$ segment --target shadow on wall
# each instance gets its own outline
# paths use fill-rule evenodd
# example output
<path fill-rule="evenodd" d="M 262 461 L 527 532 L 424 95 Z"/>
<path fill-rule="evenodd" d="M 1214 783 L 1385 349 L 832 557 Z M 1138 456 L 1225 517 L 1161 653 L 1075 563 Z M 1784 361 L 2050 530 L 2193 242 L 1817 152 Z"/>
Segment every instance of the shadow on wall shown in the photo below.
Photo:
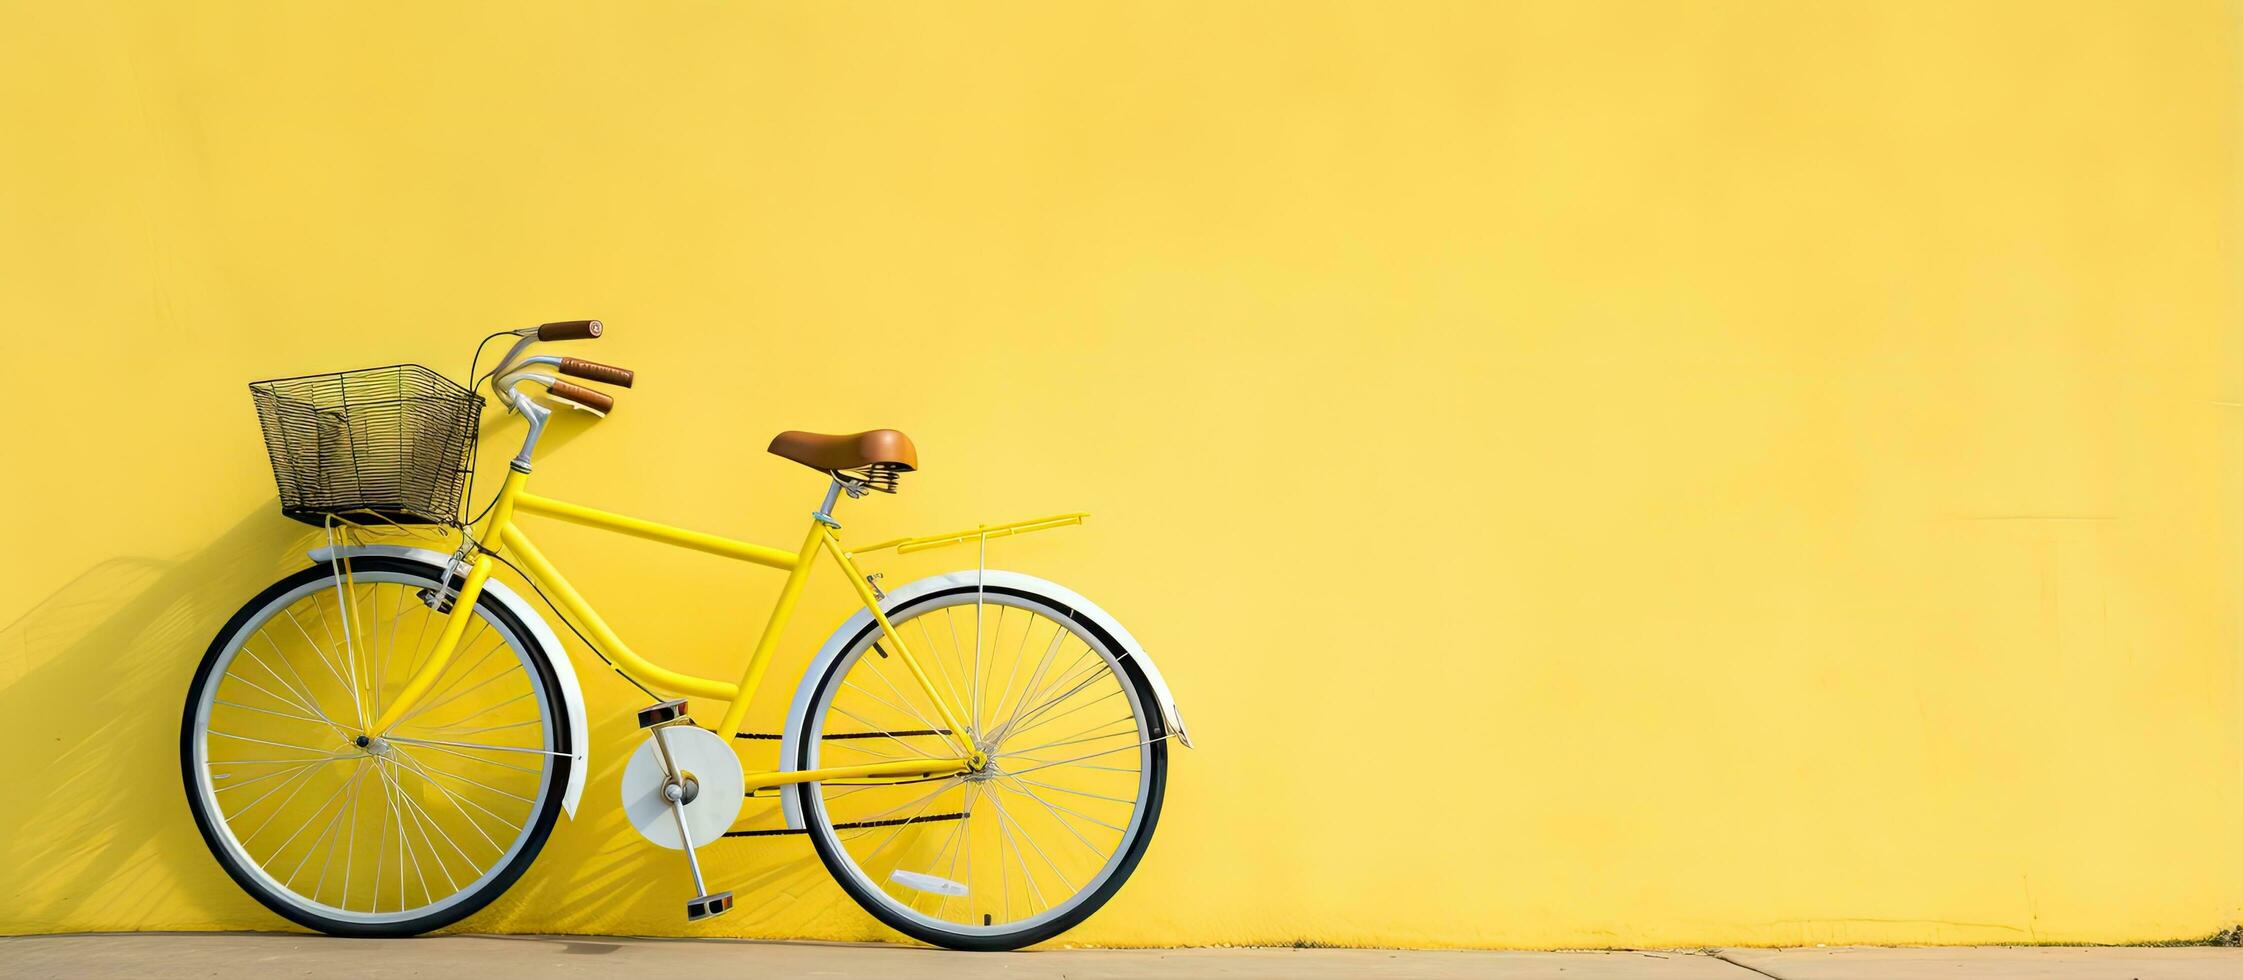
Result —
<path fill-rule="evenodd" d="M 0 933 L 291 927 L 238 889 L 209 854 L 186 805 L 179 764 L 180 717 L 191 678 L 214 635 L 239 607 L 275 580 L 305 566 L 305 552 L 323 543 L 321 532 L 282 518 L 268 499 L 184 559 L 126 556 L 103 559 L 0 631 L 0 782 L 15 794 L 0 810 Z M 644 843 L 615 804 L 620 773 L 639 736 L 629 710 L 644 698 L 580 648 L 572 650 L 590 702 L 592 765 L 576 821 L 562 820 L 531 873 L 461 928 L 492 930 L 594 931 L 632 921 L 673 919 L 684 935 L 683 901 L 693 893 L 683 858 Z M 731 935 L 798 933 L 806 914 L 834 908 L 837 895 L 809 848 L 728 842 L 714 846 L 703 861 L 742 900 L 721 931 Z M 553 432 L 544 448 L 558 449 L 584 428 L 576 424 Z M 753 804 L 742 814 L 756 826 L 770 825 Z M 859 915 L 852 927 L 873 939 L 875 926 Z"/>
<path fill-rule="evenodd" d="M 104 559 L 0 631 L 0 739 L 13 748 L 0 781 L 18 793 L 0 813 L 0 851 L 9 881 L 0 926 L 14 932 L 104 927 L 162 928 L 244 918 L 257 909 L 210 860 L 186 810 L 178 763 L 180 713 L 191 676 L 211 638 L 238 606 L 300 560 L 306 528 L 283 521 L 262 505 L 186 559 L 172 560 L 133 556 Z M 175 813 L 154 835 L 142 835 L 149 809 Z"/>

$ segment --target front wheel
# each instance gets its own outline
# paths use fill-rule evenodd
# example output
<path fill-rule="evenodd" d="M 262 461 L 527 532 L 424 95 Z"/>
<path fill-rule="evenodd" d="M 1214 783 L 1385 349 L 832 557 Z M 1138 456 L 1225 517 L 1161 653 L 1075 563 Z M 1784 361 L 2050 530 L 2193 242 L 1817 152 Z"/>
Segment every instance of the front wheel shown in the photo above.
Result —
<path fill-rule="evenodd" d="M 238 612 L 213 641 L 189 689 L 180 746 L 185 787 L 195 821 L 217 861 L 244 890 L 279 915 L 320 932 L 350 936 L 403 936 L 433 930 L 470 915 L 506 890 L 535 857 L 552 829 L 573 760 L 556 669 L 521 621 L 487 593 L 433 688 L 387 735 L 360 745 L 357 738 L 429 656 L 446 620 L 425 601 L 439 586 L 440 570 L 396 558 L 366 557 L 313 566 L 277 583 Z"/>
<path fill-rule="evenodd" d="M 964 736 L 990 760 L 983 770 L 933 779 L 805 783 L 795 788 L 808 831 L 823 862 L 849 895 L 881 922 L 920 941 L 953 949 L 1012 950 L 1052 938 L 1086 919 L 1114 895 L 1142 858 L 1159 816 L 1165 791 L 1168 738 L 1152 687 L 1125 647 L 1059 599 L 1019 588 L 962 586 L 917 597 L 887 612 L 904 643 L 968 730 Z M 957 756 L 940 714 L 876 625 L 868 624 L 832 663 L 814 691 L 795 763 L 812 768 Z"/>

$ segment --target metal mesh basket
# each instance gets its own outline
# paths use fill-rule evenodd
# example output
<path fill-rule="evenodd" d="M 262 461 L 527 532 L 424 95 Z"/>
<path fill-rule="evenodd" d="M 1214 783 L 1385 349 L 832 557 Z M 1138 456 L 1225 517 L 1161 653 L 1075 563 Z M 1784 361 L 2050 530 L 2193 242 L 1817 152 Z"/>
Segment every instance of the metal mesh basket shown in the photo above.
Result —
<path fill-rule="evenodd" d="M 250 385 L 285 516 L 319 526 L 331 516 L 356 523 L 447 524 L 455 522 L 465 482 L 472 471 L 483 399 L 433 370 L 419 365 L 393 366 L 255 382 Z"/>

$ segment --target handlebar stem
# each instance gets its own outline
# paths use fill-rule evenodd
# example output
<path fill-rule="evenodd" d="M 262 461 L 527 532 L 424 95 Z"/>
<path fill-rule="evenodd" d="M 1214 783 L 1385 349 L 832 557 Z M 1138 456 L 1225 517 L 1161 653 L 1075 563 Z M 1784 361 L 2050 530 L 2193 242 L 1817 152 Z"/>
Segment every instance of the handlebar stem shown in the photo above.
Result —
<path fill-rule="evenodd" d="M 529 427 L 519 452 L 509 463 L 510 469 L 525 473 L 531 472 L 535 447 L 552 413 L 551 409 L 538 403 L 531 395 L 517 390 L 516 385 L 525 382 L 540 382 L 550 384 L 553 379 L 549 376 L 521 373 L 516 373 L 494 380 L 494 385 L 511 409 L 524 416 Z"/>

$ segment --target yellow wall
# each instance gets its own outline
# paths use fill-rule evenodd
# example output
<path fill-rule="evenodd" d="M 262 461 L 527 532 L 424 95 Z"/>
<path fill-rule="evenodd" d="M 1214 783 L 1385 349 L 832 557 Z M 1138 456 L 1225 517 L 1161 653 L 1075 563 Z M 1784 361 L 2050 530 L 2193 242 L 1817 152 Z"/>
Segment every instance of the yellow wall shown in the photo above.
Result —
<path fill-rule="evenodd" d="M 1083 507 L 1093 523 L 998 548 L 998 560 L 1070 583 L 1129 622 L 1163 665 L 1204 748 L 1178 756 L 1168 816 L 1137 880 L 1073 942 L 1513 945 L 2134 940 L 2201 935 L 2243 919 L 2243 687 L 2237 672 L 2238 19 L 2228 3 L 1256 4 L 67 4 L 0 1 L 0 361 L 6 377 L 0 615 L 0 931 L 280 927 L 227 882 L 194 834 L 176 777 L 176 715 L 191 668 L 223 617 L 287 566 L 303 530 L 277 516 L 244 381 L 410 359 L 458 372 L 480 332 L 549 318 L 601 316 L 612 330 L 595 354 L 643 372 L 611 421 L 564 430 L 539 479 L 555 495 L 790 546 L 817 480 L 761 450 L 776 429 L 899 426 L 917 436 L 927 465 L 902 493 L 843 514 L 869 537 Z M 586 673 L 598 742 L 585 812 L 475 929 L 683 934 L 681 863 L 633 838 L 611 801 L 638 697 L 610 675 Z M 642 650 L 726 674 L 776 576 L 557 529 L 546 542 Z M 743 897 L 712 935 L 876 937 L 798 839 L 721 845 L 712 874 Z M 787 677 L 844 607 L 830 576 L 774 675 Z M 941 553 L 888 566 L 892 583 L 971 558 Z"/>

